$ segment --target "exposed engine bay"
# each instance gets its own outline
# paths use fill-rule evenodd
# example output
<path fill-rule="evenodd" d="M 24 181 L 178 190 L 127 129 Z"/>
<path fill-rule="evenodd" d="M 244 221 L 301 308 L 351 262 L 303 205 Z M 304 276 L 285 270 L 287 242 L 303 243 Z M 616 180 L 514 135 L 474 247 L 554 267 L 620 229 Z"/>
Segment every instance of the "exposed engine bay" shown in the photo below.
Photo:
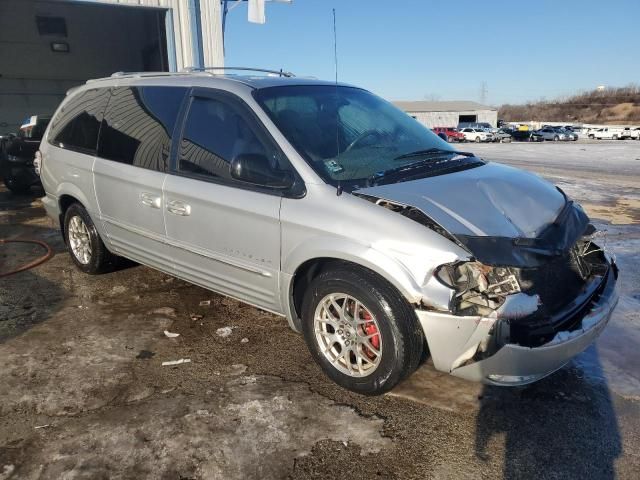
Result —
<path fill-rule="evenodd" d="M 558 256 L 539 266 L 530 268 L 486 266 L 476 261 L 458 263 L 441 267 L 436 274 L 439 280 L 456 291 L 451 307 L 452 314 L 464 316 L 478 316 L 496 318 L 494 335 L 497 345 L 511 343 L 531 347 L 540 346 L 550 341 L 560 331 L 571 331 L 581 326 L 580 308 L 590 301 L 609 272 L 609 265 L 602 249 L 592 241 L 590 236 L 580 240 L 564 255 Z"/>
<path fill-rule="evenodd" d="M 360 194 L 361 197 L 422 224 L 469 251 L 472 256 L 471 260 L 441 266 L 435 273 L 439 281 L 456 292 L 448 308 L 451 313 L 461 316 L 495 318 L 495 322 L 486 341 L 480 346 L 477 355 L 490 354 L 506 343 L 510 343 L 528 347 L 536 347 L 551 341 L 558 332 L 580 328 L 582 317 L 580 313 L 598 291 L 610 269 L 604 250 L 593 241 L 598 235 L 581 208 L 568 200 L 556 219 L 535 238 L 472 237 L 451 233 L 417 208 L 382 199 Z"/>

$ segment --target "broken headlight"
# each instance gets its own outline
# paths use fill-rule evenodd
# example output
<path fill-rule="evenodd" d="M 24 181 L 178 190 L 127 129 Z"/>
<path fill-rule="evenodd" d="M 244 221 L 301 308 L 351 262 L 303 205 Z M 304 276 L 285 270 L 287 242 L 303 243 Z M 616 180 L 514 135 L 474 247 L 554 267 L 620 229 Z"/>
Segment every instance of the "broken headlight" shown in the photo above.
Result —
<path fill-rule="evenodd" d="M 491 267 L 478 262 L 461 262 L 441 266 L 436 273 L 437 278 L 444 284 L 456 291 L 452 306 L 453 313 L 461 315 L 487 315 L 501 306 L 504 302 L 506 296 L 521 292 L 515 269 L 508 267 Z"/>

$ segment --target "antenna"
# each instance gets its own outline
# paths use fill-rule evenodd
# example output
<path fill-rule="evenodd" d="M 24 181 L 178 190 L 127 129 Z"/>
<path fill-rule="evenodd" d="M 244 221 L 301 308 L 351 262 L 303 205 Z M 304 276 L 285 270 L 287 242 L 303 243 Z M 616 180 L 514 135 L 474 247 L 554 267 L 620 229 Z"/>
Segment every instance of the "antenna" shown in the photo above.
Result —
<path fill-rule="evenodd" d="M 339 101 L 338 84 L 338 66 L 337 43 L 336 16 L 336 12 L 335 8 L 332 9 L 333 19 L 333 26 L 334 48 L 334 56 L 335 78 L 335 86 L 336 104 L 335 108 L 336 112 L 336 159 L 340 153 L 339 134 L 339 126 L 338 105 Z M 340 179 L 338 182 L 337 189 L 336 193 L 338 197 L 341 195 L 343 190 Z"/>

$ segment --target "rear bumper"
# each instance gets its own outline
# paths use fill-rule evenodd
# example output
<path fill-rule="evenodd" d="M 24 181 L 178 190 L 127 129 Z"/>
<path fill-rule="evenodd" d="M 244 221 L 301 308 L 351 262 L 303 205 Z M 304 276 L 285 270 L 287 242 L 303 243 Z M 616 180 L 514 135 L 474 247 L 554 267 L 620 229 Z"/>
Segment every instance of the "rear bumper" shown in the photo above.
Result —
<path fill-rule="evenodd" d="M 474 362 L 473 357 L 482 343 L 487 341 L 497 319 L 482 317 L 465 317 L 417 310 L 416 312 L 426 336 L 432 358 L 437 369 L 465 379 L 496 385 L 521 385 L 534 382 L 556 371 L 589 346 L 600 334 L 608 322 L 618 300 L 616 285 L 615 267 L 611 267 L 602 281 L 598 294 L 589 299 L 580 327 L 576 330 L 558 332 L 552 340 L 538 347 L 528 347 L 507 343 L 490 356 Z"/>

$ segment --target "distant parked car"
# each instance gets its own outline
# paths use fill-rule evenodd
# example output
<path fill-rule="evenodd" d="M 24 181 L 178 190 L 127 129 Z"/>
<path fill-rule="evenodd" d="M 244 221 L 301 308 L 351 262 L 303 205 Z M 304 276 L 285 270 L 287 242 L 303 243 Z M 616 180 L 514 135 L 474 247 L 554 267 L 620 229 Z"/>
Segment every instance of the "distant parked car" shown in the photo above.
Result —
<path fill-rule="evenodd" d="M 489 142 L 493 141 L 493 134 L 485 131 L 479 128 L 465 128 L 460 131 L 464 136 L 466 141 L 470 141 L 478 143 L 483 142 Z"/>
<path fill-rule="evenodd" d="M 439 137 L 448 142 L 455 142 L 453 141 L 462 142 L 466 141 L 464 135 L 455 128 L 451 127 L 433 127 L 433 132 L 437 134 Z"/>
<path fill-rule="evenodd" d="M 459 122 L 459 123 L 456 129 L 461 130 L 465 128 L 476 128 L 481 129 L 488 128 L 492 128 L 491 124 L 487 122 Z"/>
<path fill-rule="evenodd" d="M 542 135 L 534 131 L 528 130 L 508 129 L 504 130 L 509 133 L 512 137 L 512 141 L 523 141 L 534 142 L 545 141 Z"/>
<path fill-rule="evenodd" d="M 590 132 L 588 137 L 601 140 L 604 139 L 610 139 L 617 140 L 621 138 L 622 134 L 622 129 L 616 128 L 607 127 L 603 127 Z"/>
<path fill-rule="evenodd" d="M 512 136 L 507 129 L 499 128 L 495 134 L 494 132 L 494 142 L 506 143 L 510 143 L 512 140 Z"/>
<path fill-rule="evenodd" d="M 6 187 L 13 193 L 23 193 L 29 190 L 33 185 L 40 185 L 40 180 L 34 169 L 33 161 L 35 154 L 38 149 L 43 135 L 50 120 L 50 116 L 34 115 L 24 121 L 17 134 L 3 138 L 0 148 L 0 175 L 4 181 Z"/>
<path fill-rule="evenodd" d="M 578 138 L 588 138 L 590 129 L 589 127 L 579 126 L 574 126 L 572 129 L 573 132 L 578 135 Z"/>
<path fill-rule="evenodd" d="M 565 135 L 565 139 L 568 141 L 577 141 L 578 139 L 578 134 L 569 129 L 565 127 L 556 127 L 553 129 Z"/>
<path fill-rule="evenodd" d="M 567 136 L 563 133 L 556 130 L 552 127 L 544 127 L 536 132 L 542 136 L 544 140 L 559 141 L 567 141 Z"/>
<path fill-rule="evenodd" d="M 633 139 L 637 140 L 640 139 L 640 128 L 627 127 L 622 130 L 621 134 L 620 139 Z"/>

